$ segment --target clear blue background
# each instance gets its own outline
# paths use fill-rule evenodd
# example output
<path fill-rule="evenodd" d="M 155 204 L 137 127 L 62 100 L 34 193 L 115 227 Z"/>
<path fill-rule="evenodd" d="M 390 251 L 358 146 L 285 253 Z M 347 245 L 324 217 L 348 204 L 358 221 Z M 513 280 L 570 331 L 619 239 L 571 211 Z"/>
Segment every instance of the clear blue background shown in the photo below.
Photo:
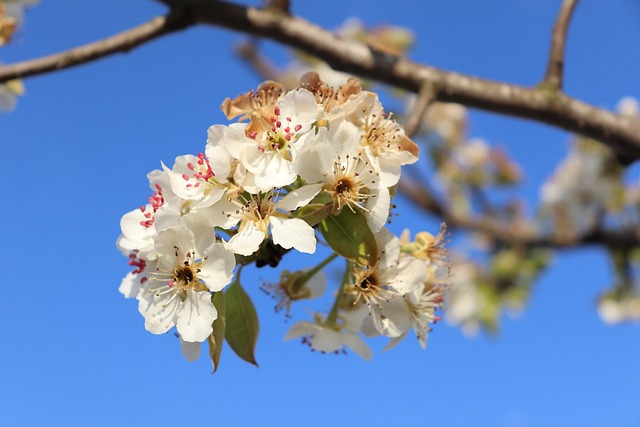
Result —
<path fill-rule="evenodd" d="M 223 98 L 244 92 L 260 83 L 256 76 L 234 57 L 233 46 L 245 36 L 213 28 L 196 28 L 152 42 L 125 55 L 117 55 L 86 66 L 26 80 L 27 92 L 14 113 L 0 116 L 0 176 L 3 182 L 0 239 L 3 293 L 0 308 L 4 322 L 0 331 L 0 426 L 229 425 L 328 426 L 357 425 L 380 426 L 640 426 L 640 328 L 634 325 L 605 326 L 595 313 L 595 297 L 612 279 L 609 262 L 600 250 L 573 250 L 558 255 L 552 269 L 543 275 L 527 309 L 518 319 L 504 318 L 500 337 L 467 339 L 459 329 L 440 323 L 423 352 L 411 338 L 392 351 L 381 355 L 382 340 L 373 343 L 377 355 L 368 363 L 354 356 L 317 355 L 295 342 L 282 342 L 289 324 L 272 312 L 273 302 L 257 289 L 259 278 L 276 279 L 276 271 L 261 270 L 244 283 L 256 303 L 263 326 L 257 349 L 258 369 L 241 361 L 226 347 L 219 372 L 213 377 L 206 357 L 191 365 L 183 360 L 176 338 L 146 333 L 134 300 L 125 300 L 116 289 L 129 268 L 114 246 L 121 215 L 143 203 L 149 194 L 145 174 L 181 154 L 202 152 L 209 124 L 226 123 L 218 107 Z M 328 28 L 338 28 L 347 17 L 359 16 L 369 25 L 389 23 L 414 29 L 418 42 L 410 57 L 446 69 L 534 86 L 544 72 L 550 32 L 560 1 L 529 0 L 390 2 L 373 1 L 309 2 L 293 1 L 293 11 Z M 609 110 L 626 95 L 640 96 L 640 4 L 633 0 L 583 2 L 576 11 L 567 49 L 566 87 L 567 93 Z M 115 0 L 102 2 L 45 0 L 28 14 L 26 25 L 12 45 L 0 51 L 6 64 L 55 52 L 127 29 L 163 12 L 163 7 L 152 1 Z M 522 190 L 530 201 L 567 150 L 569 134 L 533 123 L 473 111 L 470 134 L 507 148 L 528 172 Z M 414 215 L 404 206 L 393 228 L 398 231 L 411 219 L 413 228 L 435 228 L 437 221 Z M 274 61 L 284 64 L 284 50 L 265 43 Z M 307 318 L 301 307 L 295 319 Z M 298 261 L 310 266 L 313 256 Z"/>

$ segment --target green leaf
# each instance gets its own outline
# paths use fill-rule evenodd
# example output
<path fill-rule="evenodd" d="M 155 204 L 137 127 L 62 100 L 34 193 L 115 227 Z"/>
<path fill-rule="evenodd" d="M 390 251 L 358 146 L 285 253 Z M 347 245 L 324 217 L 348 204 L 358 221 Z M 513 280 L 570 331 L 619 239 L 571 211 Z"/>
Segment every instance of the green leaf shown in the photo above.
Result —
<path fill-rule="evenodd" d="M 254 353 L 259 331 L 259 326 L 257 314 L 253 304 L 250 298 L 237 280 L 227 290 L 225 296 L 225 329 L 224 334 L 228 344 L 239 357 L 248 362 L 258 366 Z"/>
<path fill-rule="evenodd" d="M 313 227 L 315 226 L 330 215 L 333 208 L 332 204 L 324 204 L 312 203 L 298 209 L 294 214 L 297 217 L 302 219 L 306 222 Z"/>
<path fill-rule="evenodd" d="M 225 332 L 225 309 L 224 292 L 215 292 L 212 298 L 213 303 L 217 310 L 218 316 L 214 322 L 212 334 L 208 337 L 209 351 L 213 366 L 213 370 L 212 374 L 216 372 L 219 365 Z"/>
<path fill-rule="evenodd" d="M 359 264 L 373 266 L 377 263 L 378 251 L 376 240 L 368 225 L 364 215 L 359 209 L 354 212 L 347 208 L 343 208 L 339 214 L 328 217 L 321 221 L 320 225 L 320 229 L 327 242 L 334 251 L 346 258 Z"/>

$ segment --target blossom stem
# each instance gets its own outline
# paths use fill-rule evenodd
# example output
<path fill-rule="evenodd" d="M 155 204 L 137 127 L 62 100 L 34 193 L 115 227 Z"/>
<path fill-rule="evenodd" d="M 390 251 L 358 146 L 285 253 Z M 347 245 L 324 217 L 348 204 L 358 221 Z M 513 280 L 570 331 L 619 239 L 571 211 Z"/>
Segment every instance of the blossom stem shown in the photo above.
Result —
<path fill-rule="evenodd" d="M 334 252 L 321 262 L 315 267 L 307 271 L 304 276 L 304 279 L 296 282 L 293 286 L 293 291 L 296 292 L 303 286 L 304 286 L 309 279 L 310 279 L 327 265 L 331 262 L 338 257 L 338 254 Z"/>
<path fill-rule="evenodd" d="M 345 292 L 344 291 L 345 286 L 350 282 L 352 277 L 351 272 L 353 268 L 353 261 L 347 260 L 346 266 L 341 285 L 338 291 L 336 298 L 329 314 L 325 323 L 327 325 L 335 325 L 343 296 Z"/>
<path fill-rule="evenodd" d="M 239 268 L 237 270 L 233 284 L 238 283 L 236 284 L 241 285 L 240 280 L 241 273 L 243 269 L 245 266 L 244 264 L 240 264 Z"/>

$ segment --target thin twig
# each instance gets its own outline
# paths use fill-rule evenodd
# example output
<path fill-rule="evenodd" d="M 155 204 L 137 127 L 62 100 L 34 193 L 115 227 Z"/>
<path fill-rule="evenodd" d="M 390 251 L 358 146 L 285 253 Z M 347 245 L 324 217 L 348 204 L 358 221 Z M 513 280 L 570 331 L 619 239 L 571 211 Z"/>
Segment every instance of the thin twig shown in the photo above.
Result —
<path fill-rule="evenodd" d="M 248 40 L 242 42 L 237 46 L 236 50 L 240 58 L 247 62 L 250 67 L 260 75 L 263 79 L 276 81 L 280 81 L 282 76 L 275 66 L 262 55 L 260 53 L 256 47 L 256 44 L 254 40 Z"/>
<path fill-rule="evenodd" d="M 425 82 L 419 91 L 417 101 L 409 118 L 404 126 L 405 132 L 407 136 L 411 137 L 415 135 L 419 132 L 426 112 L 436 99 L 435 87 L 429 82 Z"/>
<path fill-rule="evenodd" d="M 562 89 L 566 40 L 570 21 L 576 6 L 579 0 L 564 0 L 559 12 L 552 31 L 551 46 L 544 83 L 558 89 Z"/>
<path fill-rule="evenodd" d="M 145 23 L 133 28 L 104 39 L 55 54 L 36 59 L 5 66 L 0 66 L 0 83 L 17 78 L 23 78 L 60 70 L 84 64 L 113 54 L 126 52 L 145 43 L 169 33 L 183 29 L 190 24 L 183 14 L 177 11 L 167 16 L 156 17 Z"/>

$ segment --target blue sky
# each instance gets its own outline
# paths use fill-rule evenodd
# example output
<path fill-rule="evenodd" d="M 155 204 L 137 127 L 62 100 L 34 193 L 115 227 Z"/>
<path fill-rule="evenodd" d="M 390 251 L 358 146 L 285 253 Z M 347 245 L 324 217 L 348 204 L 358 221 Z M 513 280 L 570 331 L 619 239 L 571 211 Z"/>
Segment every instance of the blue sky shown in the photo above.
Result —
<path fill-rule="evenodd" d="M 372 343 L 377 355 L 368 363 L 355 356 L 320 355 L 295 342 L 282 342 L 289 325 L 272 310 L 273 302 L 258 290 L 259 278 L 276 279 L 277 271 L 261 270 L 244 283 L 259 310 L 261 329 L 257 352 L 260 369 L 242 362 L 225 347 L 219 372 L 212 377 L 206 356 L 191 365 L 183 360 L 175 337 L 147 334 L 134 301 L 123 299 L 116 289 L 129 268 L 115 248 L 120 216 L 144 202 L 149 194 L 145 174 L 179 155 L 203 150 L 208 125 L 226 122 L 219 109 L 220 102 L 257 86 L 257 77 L 233 57 L 233 46 L 244 36 L 212 28 L 196 28 L 158 40 L 134 51 L 86 66 L 26 80 L 27 92 L 14 113 L 0 116 L 0 176 L 5 184 L 0 248 L 5 293 L 0 305 L 6 323 L 0 333 L 0 426 L 226 425 L 335 426 L 347 425 L 524 426 L 640 426 L 639 392 L 640 328 L 636 325 L 606 326 L 595 313 L 595 296 L 612 281 L 608 261 L 598 249 L 558 253 L 552 268 L 541 277 L 528 309 L 516 318 L 504 317 L 500 336 L 470 339 L 444 322 L 438 325 L 425 352 L 411 339 L 382 355 L 383 341 Z M 508 0 L 481 2 L 455 0 L 393 3 L 374 1 L 323 2 L 321 7 L 294 1 L 294 12 L 333 29 L 350 16 L 360 16 L 369 26 L 387 23 L 412 27 L 418 41 L 410 57 L 442 68 L 533 86 L 544 72 L 550 30 L 560 1 Z M 622 96 L 640 96 L 640 54 L 640 6 L 632 0 L 613 2 L 584 2 L 578 6 L 568 39 L 565 89 L 569 94 L 611 110 Z M 121 31 L 164 11 L 156 2 L 115 0 L 99 2 L 45 0 L 28 14 L 26 25 L 12 45 L 0 51 L 2 61 L 10 63 L 64 49 Z M 571 136 L 564 132 L 533 123 L 473 111 L 470 133 L 506 148 L 527 170 L 522 192 L 530 201 L 565 153 Z M 411 208 L 400 208 L 401 216 L 392 226 L 398 232 L 409 222 L 433 230 L 438 221 L 413 215 Z M 273 43 L 264 43 L 275 62 L 286 57 Z M 314 257 L 297 259 L 311 265 Z M 305 318 L 302 307 L 295 318 Z"/>

